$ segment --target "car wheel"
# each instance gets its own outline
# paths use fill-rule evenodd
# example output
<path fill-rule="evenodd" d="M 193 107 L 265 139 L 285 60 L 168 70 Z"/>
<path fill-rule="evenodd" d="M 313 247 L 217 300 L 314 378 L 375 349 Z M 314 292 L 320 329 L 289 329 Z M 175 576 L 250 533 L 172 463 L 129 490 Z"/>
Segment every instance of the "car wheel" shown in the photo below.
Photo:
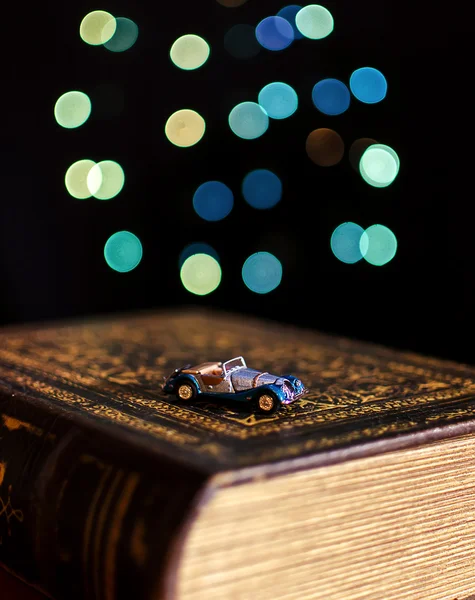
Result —
<path fill-rule="evenodd" d="M 265 414 L 273 414 L 280 407 L 280 403 L 276 396 L 270 392 L 267 391 L 262 393 L 257 397 L 256 402 L 258 411 Z"/>
<path fill-rule="evenodd" d="M 175 394 L 178 399 L 184 401 L 189 401 L 195 398 L 197 394 L 196 388 L 194 384 L 187 381 L 177 382 Z"/>

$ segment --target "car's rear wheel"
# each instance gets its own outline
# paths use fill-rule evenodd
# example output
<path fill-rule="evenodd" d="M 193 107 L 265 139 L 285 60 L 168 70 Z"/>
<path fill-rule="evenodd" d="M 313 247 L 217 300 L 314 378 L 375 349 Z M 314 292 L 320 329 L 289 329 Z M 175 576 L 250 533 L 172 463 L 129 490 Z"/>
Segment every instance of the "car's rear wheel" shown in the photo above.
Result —
<path fill-rule="evenodd" d="M 175 389 L 175 393 L 177 398 L 182 401 L 188 401 L 192 400 L 196 397 L 197 393 L 196 388 L 193 383 L 186 381 L 181 381 L 183 382 L 178 382 Z"/>
<path fill-rule="evenodd" d="M 280 402 L 275 395 L 268 391 L 262 393 L 257 397 L 256 402 L 257 408 L 260 413 L 269 414 L 274 414 L 280 406 Z"/>

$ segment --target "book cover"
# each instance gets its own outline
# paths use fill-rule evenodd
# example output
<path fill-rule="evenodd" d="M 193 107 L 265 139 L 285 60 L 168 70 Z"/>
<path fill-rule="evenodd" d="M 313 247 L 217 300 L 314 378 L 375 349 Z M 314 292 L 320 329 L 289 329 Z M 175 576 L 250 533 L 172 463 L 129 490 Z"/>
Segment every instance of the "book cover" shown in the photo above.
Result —
<path fill-rule="evenodd" d="M 45 600 L 45 595 L 35 589 L 31 586 L 21 581 L 16 577 L 7 572 L 4 568 L 0 568 L 0 598 L 8 600 Z"/>
<path fill-rule="evenodd" d="M 475 370 L 470 367 L 328 335 L 229 314 L 190 310 L 111 317 L 67 324 L 5 328 L 0 334 L 0 562 L 13 572 L 57 598 L 120 600 L 132 597 L 147 600 L 176 597 L 177 570 L 188 530 L 213 491 L 209 481 L 220 481 L 232 486 L 402 450 L 470 434 L 475 428 Z M 297 374 L 309 389 L 309 394 L 272 415 L 262 415 L 209 400 L 186 404 L 162 393 L 163 379 L 178 367 L 210 360 L 224 360 L 243 355 L 248 365 L 263 371 Z"/>

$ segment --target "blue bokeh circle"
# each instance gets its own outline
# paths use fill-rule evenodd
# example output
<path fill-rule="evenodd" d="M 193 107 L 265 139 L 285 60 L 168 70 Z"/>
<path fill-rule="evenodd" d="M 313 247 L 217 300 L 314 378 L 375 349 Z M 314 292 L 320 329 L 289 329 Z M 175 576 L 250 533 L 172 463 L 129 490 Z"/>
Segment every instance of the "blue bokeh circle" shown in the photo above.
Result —
<path fill-rule="evenodd" d="M 247 203 L 254 208 L 263 210 L 268 209 L 273 207 L 281 200 L 283 188 L 280 178 L 274 172 L 264 169 L 259 169 L 251 172 L 244 178 L 242 186 L 242 193 Z"/>
<path fill-rule="evenodd" d="M 318 110 L 324 114 L 332 116 L 339 115 L 345 112 L 350 107 L 351 95 L 349 89 L 344 83 L 337 79 L 329 78 L 319 81 L 314 87 L 312 93 L 312 99 L 315 106 Z"/>
<path fill-rule="evenodd" d="M 256 27 L 256 37 L 260 45 L 269 50 L 274 51 L 279 51 L 284 49 L 291 45 L 294 40 L 295 36 L 293 27 L 286 19 L 279 16 L 271 16 L 262 20 Z"/>
<path fill-rule="evenodd" d="M 388 86 L 386 79 L 380 71 L 371 67 L 364 67 L 354 71 L 350 78 L 350 89 L 354 96 L 360 101 L 367 104 L 374 104 L 380 102 L 386 97 Z"/>
<path fill-rule="evenodd" d="M 294 39 L 297 40 L 304 38 L 303 34 L 299 31 L 296 25 L 296 16 L 298 12 L 302 9 L 302 6 L 296 5 L 288 5 L 280 10 L 277 14 L 277 16 L 281 17 L 287 20 L 291 25 L 294 31 Z"/>
<path fill-rule="evenodd" d="M 199 186 L 193 197 L 193 205 L 196 212 L 203 219 L 209 221 L 219 221 L 228 216 L 232 209 L 234 204 L 234 198 L 233 193 L 230 188 L 223 183 L 218 181 L 209 181 Z"/>

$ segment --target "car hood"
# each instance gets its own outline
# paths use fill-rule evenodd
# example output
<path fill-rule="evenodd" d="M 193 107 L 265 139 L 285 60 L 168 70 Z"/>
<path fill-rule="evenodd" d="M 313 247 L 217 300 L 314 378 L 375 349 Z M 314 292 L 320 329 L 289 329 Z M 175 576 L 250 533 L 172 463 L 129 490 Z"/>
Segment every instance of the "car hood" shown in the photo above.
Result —
<path fill-rule="evenodd" d="M 236 392 L 266 384 L 275 383 L 278 379 L 283 383 L 283 378 L 272 374 L 248 368 L 241 368 L 231 373 L 231 382 Z"/>

